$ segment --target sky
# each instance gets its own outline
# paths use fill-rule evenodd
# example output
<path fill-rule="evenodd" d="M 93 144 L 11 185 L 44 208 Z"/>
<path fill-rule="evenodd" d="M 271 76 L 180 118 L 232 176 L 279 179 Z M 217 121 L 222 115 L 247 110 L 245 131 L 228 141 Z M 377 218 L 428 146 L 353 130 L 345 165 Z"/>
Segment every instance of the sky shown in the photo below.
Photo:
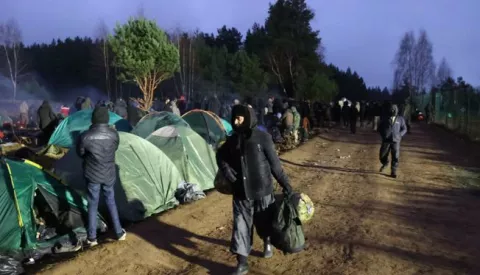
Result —
<path fill-rule="evenodd" d="M 322 42 L 326 49 L 326 61 L 334 64 L 343 69 L 350 67 L 361 75 L 368 86 L 384 86 L 391 87 L 393 76 L 392 62 L 401 38 L 406 31 L 412 30 L 418 33 L 421 28 L 426 30 L 433 45 L 435 59 L 438 65 L 442 57 L 446 58 L 452 69 L 455 77 L 462 76 L 467 82 L 480 87 L 480 20 L 477 15 L 480 10 L 480 0 L 312 0 L 307 2 L 317 15 L 312 23 L 313 28 L 319 30 Z M 29 44 L 35 42 L 49 42 L 53 39 L 80 36 L 95 36 L 98 24 L 103 19 L 112 30 L 116 23 L 125 22 L 130 16 L 134 16 L 142 8 L 146 17 L 157 21 L 159 26 L 166 30 L 180 28 L 184 30 L 199 30 L 207 32 L 214 32 L 222 26 L 235 27 L 244 33 L 256 22 L 263 23 L 268 13 L 268 4 L 274 0 L 88 0 L 1 0 L 0 21 L 14 17 L 22 28 L 24 43 Z"/>

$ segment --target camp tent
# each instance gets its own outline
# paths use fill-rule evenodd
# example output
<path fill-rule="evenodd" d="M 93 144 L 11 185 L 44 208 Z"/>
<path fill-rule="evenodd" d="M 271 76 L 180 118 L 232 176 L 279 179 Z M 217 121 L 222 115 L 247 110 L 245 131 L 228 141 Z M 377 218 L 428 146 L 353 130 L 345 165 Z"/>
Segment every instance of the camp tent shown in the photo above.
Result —
<path fill-rule="evenodd" d="M 172 125 L 180 125 L 184 126 L 189 127 L 188 123 L 179 116 L 171 112 L 165 112 L 161 112 L 149 114 L 143 117 L 134 128 L 131 133 L 139 136 L 143 138 L 147 138 L 151 134 L 157 130 L 165 126 Z"/>
<path fill-rule="evenodd" d="M 77 238 L 81 239 L 79 233 L 83 232 L 86 239 L 85 227 L 87 216 L 87 203 L 85 199 L 62 183 L 54 176 L 48 173 L 36 164 L 26 160 L 16 160 L 1 158 L 0 164 L 0 254 L 21 258 L 30 257 L 34 254 L 38 256 L 40 250 L 49 251 L 55 242 L 59 241 L 60 237 L 46 241 L 37 241 L 37 226 L 35 220 L 35 215 L 44 219 L 47 225 L 55 228 L 58 235 L 69 238 L 65 235 L 73 230 L 77 233 Z M 104 221 L 100 218 L 99 228 L 107 229 Z M 34 205 L 38 212 L 34 213 Z"/>
<path fill-rule="evenodd" d="M 203 110 L 198 109 L 194 109 L 184 114 L 182 117 L 190 126 L 192 129 L 205 139 L 208 143 L 212 145 L 216 148 L 226 139 L 226 131 L 222 123 L 220 118 L 215 114 L 211 112 Z"/>
<path fill-rule="evenodd" d="M 178 170 L 172 162 L 162 151 L 146 140 L 133 134 L 123 132 L 119 132 L 120 138 L 120 142 L 119 147 L 116 153 L 116 162 L 118 170 L 118 180 L 115 186 L 115 191 L 116 201 L 119 213 L 122 220 L 132 221 L 139 221 L 153 214 L 158 213 L 173 207 L 178 203 L 174 195 L 175 191 L 182 180 L 182 177 Z M 70 150 L 65 156 L 54 164 L 54 169 L 55 173 L 65 180 L 67 184 L 80 192 L 85 192 L 86 188 L 86 184 L 83 176 L 82 161 L 74 150 Z"/>
<path fill-rule="evenodd" d="M 48 143 L 50 145 L 54 145 L 66 148 L 71 148 L 76 140 L 80 134 L 89 129 L 91 125 L 91 121 L 93 110 L 91 109 L 87 109 L 85 110 L 79 111 L 71 115 L 66 118 L 61 122 L 53 133 Z M 109 124 L 114 125 L 117 130 L 127 132 L 131 131 L 131 127 L 127 121 L 116 114 L 112 112 L 109 112 Z"/>
<path fill-rule="evenodd" d="M 218 168 L 216 164 L 215 153 L 209 144 L 206 143 L 204 139 L 189 127 L 183 126 L 166 126 L 157 130 L 146 138 L 146 139 L 163 151 L 175 165 L 185 181 L 191 183 L 199 185 L 202 190 L 212 189 L 215 176 Z"/>
<path fill-rule="evenodd" d="M 231 124 L 226 120 L 222 118 L 220 118 L 222 123 L 223 127 L 225 130 L 227 136 L 231 136 L 233 132 L 233 129 Z"/>

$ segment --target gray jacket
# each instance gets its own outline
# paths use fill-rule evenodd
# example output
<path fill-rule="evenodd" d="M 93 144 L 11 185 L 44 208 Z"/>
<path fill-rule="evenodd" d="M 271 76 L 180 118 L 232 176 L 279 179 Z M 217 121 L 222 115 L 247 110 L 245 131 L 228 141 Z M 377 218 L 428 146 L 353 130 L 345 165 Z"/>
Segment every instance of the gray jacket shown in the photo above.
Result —
<path fill-rule="evenodd" d="M 406 124 L 404 117 L 400 116 L 396 116 L 394 120 L 390 117 L 385 118 L 381 121 L 379 125 L 378 130 L 382 138 L 382 142 L 400 142 L 403 136 L 407 133 L 407 129 Z"/>

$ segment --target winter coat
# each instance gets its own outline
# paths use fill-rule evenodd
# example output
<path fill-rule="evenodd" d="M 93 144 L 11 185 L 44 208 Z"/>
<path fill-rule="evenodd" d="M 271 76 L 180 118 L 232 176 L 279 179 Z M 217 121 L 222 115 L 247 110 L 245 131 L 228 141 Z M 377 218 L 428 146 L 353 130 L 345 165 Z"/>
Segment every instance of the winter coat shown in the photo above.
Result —
<path fill-rule="evenodd" d="M 87 181 L 91 183 L 104 184 L 113 184 L 116 179 L 116 174 L 115 153 L 119 145 L 119 137 L 118 132 L 107 124 L 96 124 L 91 126 L 89 130 L 85 132 L 81 135 L 77 144 L 77 152 L 79 156 L 83 158 L 83 163 L 84 175 Z"/>
<path fill-rule="evenodd" d="M 294 125 L 294 115 L 291 109 L 287 109 L 283 115 L 282 120 L 284 124 L 285 127 L 293 127 Z"/>
<path fill-rule="evenodd" d="M 40 129 L 45 129 L 52 124 L 56 122 L 57 118 L 50 105 L 48 101 L 44 101 L 40 107 L 39 108 L 37 112 L 39 119 L 39 125 Z"/>
<path fill-rule="evenodd" d="M 123 118 L 127 118 L 128 116 L 127 108 L 127 104 L 124 100 L 118 99 L 117 99 L 115 103 L 114 112 Z"/>
<path fill-rule="evenodd" d="M 299 112 L 297 111 L 296 107 L 291 107 L 291 109 L 293 116 L 293 128 L 294 130 L 298 130 L 300 128 L 301 120 L 301 116 Z"/>
<path fill-rule="evenodd" d="M 29 112 L 29 107 L 28 105 L 24 100 L 19 107 L 21 115 L 22 114 L 28 114 Z"/>
<path fill-rule="evenodd" d="M 382 138 L 382 142 L 386 142 L 391 143 L 396 142 L 400 142 L 402 138 L 407 132 L 407 128 L 405 120 L 402 116 L 395 115 L 394 117 L 390 116 L 386 117 L 381 120 L 379 125 L 378 130 Z M 398 113 L 398 108 L 397 111 Z"/>
<path fill-rule="evenodd" d="M 281 187 L 290 192 L 291 188 L 288 178 L 284 172 L 275 150 L 272 138 L 269 134 L 256 128 L 257 121 L 253 109 L 249 108 L 249 117 L 244 117 L 249 129 L 242 133 L 235 131 L 233 135 L 227 138 L 226 142 L 220 147 L 217 153 L 217 163 L 219 168 L 227 179 L 227 174 L 233 174 L 234 178 L 230 180 L 233 185 L 233 195 L 235 199 L 240 199 L 259 200 L 264 197 L 273 193 L 274 189 L 272 179 L 272 174 L 279 183 Z"/>
<path fill-rule="evenodd" d="M 89 97 L 87 97 L 81 104 L 81 110 L 93 109 L 92 108 L 92 106 L 91 101 Z"/>

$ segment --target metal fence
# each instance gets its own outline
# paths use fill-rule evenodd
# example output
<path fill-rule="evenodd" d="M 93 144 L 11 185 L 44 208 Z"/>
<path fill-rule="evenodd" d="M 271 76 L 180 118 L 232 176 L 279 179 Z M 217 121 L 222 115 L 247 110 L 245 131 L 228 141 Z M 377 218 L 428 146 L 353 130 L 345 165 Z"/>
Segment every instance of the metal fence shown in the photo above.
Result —
<path fill-rule="evenodd" d="M 453 91 L 440 91 L 428 94 L 416 96 L 414 100 L 415 107 L 424 113 L 426 105 L 430 102 L 432 102 L 434 109 L 433 119 L 436 124 L 440 124 L 449 129 L 460 134 L 465 135 L 474 140 L 480 140 L 480 95 L 478 92 L 470 91 L 455 90 Z"/>

